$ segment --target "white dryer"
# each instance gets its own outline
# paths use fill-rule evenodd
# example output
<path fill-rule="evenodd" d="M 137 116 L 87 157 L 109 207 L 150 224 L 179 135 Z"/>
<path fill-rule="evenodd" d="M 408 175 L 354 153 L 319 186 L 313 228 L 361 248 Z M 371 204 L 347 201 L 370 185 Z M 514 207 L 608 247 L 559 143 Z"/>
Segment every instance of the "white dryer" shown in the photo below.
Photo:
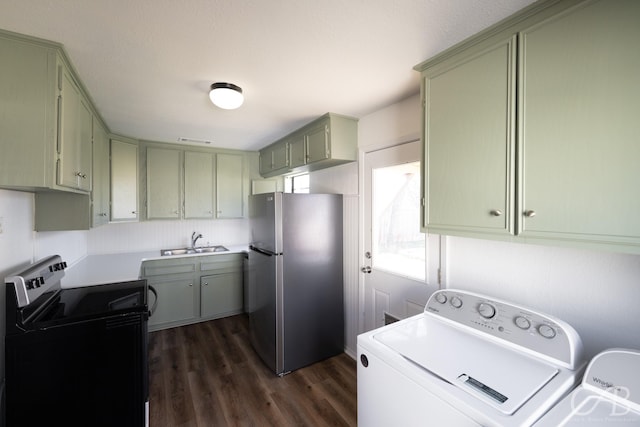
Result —
<path fill-rule="evenodd" d="M 534 426 L 538 427 L 552 427 L 569 426 L 573 427 L 624 426 L 640 426 L 640 350 L 610 349 L 599 354 L 593 358 L 587 368 L 581 384 L 550 411 Z"/>
<path fill-rule="evenodd" d="M 531 426 L 578 383 L 586 364 L 582 357 L 582 343 L 576 331 L 567 323 L 537 311 L 493 298 L 459 290 L 439 290 L 431 296 L 423 313 L 358 336 L 358 423 L 360 427 L 392 426 Z"/>

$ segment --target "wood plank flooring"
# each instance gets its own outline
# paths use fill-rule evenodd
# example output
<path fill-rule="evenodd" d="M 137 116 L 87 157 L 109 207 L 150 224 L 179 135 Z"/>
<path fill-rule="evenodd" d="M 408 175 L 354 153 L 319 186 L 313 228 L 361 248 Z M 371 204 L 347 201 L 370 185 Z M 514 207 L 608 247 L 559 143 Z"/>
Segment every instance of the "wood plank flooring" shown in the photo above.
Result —
<path fill-rule="evenodd" d="M 280 378 L 267 369 L 249 343 L 247 315 L 239 315 L 226 318 L 149 333 L 150 423 L 151 427 L 270 426 L 357 426 L 357 401 L 356 362 L 345 353 L 296 371 Z"/>

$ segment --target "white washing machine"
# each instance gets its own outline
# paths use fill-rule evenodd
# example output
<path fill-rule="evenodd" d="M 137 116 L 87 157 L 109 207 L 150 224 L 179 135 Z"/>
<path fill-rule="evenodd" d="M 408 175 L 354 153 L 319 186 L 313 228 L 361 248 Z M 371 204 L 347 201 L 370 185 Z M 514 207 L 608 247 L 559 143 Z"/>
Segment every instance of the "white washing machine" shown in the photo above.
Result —
<path fill-rule="evenodd" d="M 552 427 L 569 426 L 574 427 L 621 426 L 640 426 L 640 350 L 612 349 L 603 352 L 594 357 L 587 368 L 581 384 L 543 417 L 535 426 L 540 427 Z"/>
<path fill-rule="evenodd" d="M 358 423 L 360 427 L 390 426 L 530 426 L 573 389 L 580 379 L 586 365 L 582 355 L 582 342 L 575 330 L 567 323 L 542 313 L 493 298 L 459 290 L 436 291 L 430 298 L 423 313 L 358 336 Z"/>

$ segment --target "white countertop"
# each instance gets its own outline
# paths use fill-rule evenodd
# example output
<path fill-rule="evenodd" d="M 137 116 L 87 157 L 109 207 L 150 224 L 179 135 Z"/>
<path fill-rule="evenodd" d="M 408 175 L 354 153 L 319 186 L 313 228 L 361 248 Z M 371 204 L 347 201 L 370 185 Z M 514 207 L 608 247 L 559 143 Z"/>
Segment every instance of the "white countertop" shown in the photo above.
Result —
<path fill-rule="evenodd" d="M 61 284 L 63 288 L 87 286 L 134 280 L 139 278 L 141 262 L 145 260 L 200 256 L 207 255 L 218 255 L 248 252 L 248 245 L 225 245 L 230 251 L 201 254 L 191 254 L 168 256 L 160 256 L 160 250 L 128 253 L 108 254 L 88 255 L 66 269 Z"/>

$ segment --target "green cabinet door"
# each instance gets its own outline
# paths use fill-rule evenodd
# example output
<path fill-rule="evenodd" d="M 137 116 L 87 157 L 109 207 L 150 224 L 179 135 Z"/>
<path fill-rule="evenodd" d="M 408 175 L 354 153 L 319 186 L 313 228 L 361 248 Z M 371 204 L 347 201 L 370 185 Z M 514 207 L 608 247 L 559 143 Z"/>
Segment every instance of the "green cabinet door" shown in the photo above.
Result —
<path fill-rule="evenodd" d="M 244 191 L 243 178 L 244 172 L 243 163 L 243 156 L 238 154 L 224 154 L 220 153 L 216 155 L 216 218 L 238 218 L 243 217 L 244 201 Z"/>
<path fill-rule="evenodd" d="M 57 184 L 61 186 L 88 191 L 91 191 L 91 157 L 92 113 L 73 76 L 65 65 L 58 63 L 60 96 L 58 106 L 58 124 L 59 122 L 57 149 L 59 155 L 57 175 Z"/>
<path fill-rule="evenodd" d="M 111 155 L 110 172 L 111 221 L 133 221 L 138 219 L 138 147 L 136 144 L 112 139 L 110 145 Z"/>
<path fill-rule="evenodd" d="M 181 187 L 182 183 L 181 176 L 182 171 L 181 164 L 181 151 L 177 150 L 151 147 L 148 147 L 146 151 L 146 167 L 147 174 L 146 179 L 147 213 L 146 215 L 147 219 L 181 219 Z"/>
<path fill-rule="evenodd" d="M 302 133 L 293 135 L 289 140 L 290 160 L 290 167 L 293 169 L 307 164 L 307 157 L 306 136 Z"/>
<path fill-rule="evenodd" d="M 184 156 L 184 217 L 188 219 L 195 218 L 214 218 L 214 181 L 215 163 L 214 165 L 215 154 L 200 152 L 193 152 L 185 151 Z"/>
<path fill-rule="evenodd" d="M 259 171 L 261 175 L 268 173 L 272 171 L 273 156 L 273 152 L 270 148 L 266 148 L 259 151 Z"/>
<path fill-rule="evenodd" d="M 106 224 L 109 220 L 109 139 L 106 131 L 102 126 L 98 119 L 94 117 L 93 122 L 93 167 L 92 175 L 93 181 L 91 197 L 92 209 L 92 227 L 95 227 Z"/>
<path fill-rule="evenodd" d="M 328 119 L 321 122 L 321 123 L 309 129 L 305 133 L 307 154 L 306 159 L 306 163 L 312 163 L 330 158 L 330 137 L 328 123 Z"/>
<path fill-rule="evenodd" d="M 522 72 L 520 110 L 521 131 L 520 136 L 521 197 L 519 205 L 520 232 L 524 236 L 640 244 L 640 200 L 638 196 L 640 147 L 640 85 L 638 81 L 640 66 L 640 2 L 632 0 L 588 2 L 521 32 Z"/>
<path fill-rule="evenodd" d="M 271 148 L 273 153 L 273 165 L 272 170 L 278 170 L 285 169 L 289 167 L 289 151 L 288 142 L 284 141 L 278 144 L 277 144 Z"/>
<path fill-rule="evenodd" d="M 196 287 L 191 278 L 164 280 L 160 279 L 148 280 L 148 282 L 157 292 L 158 303 L 156 309 L 153 314 L 149 319 L 149 327 L 170 323 L 187 323 L 197 317 L 197 306 Z"/>
<path fill-rule="evenodd" d="M 0 183 L 3 187 L 30 188 L 53 187 L 55 178 L 56 136 L 57 119 L 56 112 L 58 89 L 56 78 L 56 54 L 54 50 L 40 45 L 18 41 L 7 35 L 0 33 L 0 122 Z"/>
<path fill-rule="evenodd" d="M 463 52 L 438 65 L 425 71 L 423 86 L 425 101 L 425 156 L 424 161 L 425 219 L 427 230 L 447 234 L 453 231 L 508 234 L 513 233 L 513 222 L 511 218 L 513 195 L 512 183 L 514 171 L 513 133 L 515 92 L 515 36 L 485 44 Z"/>
<path fill-rule="evenodd" d="M 222 317 L 242 312 L 243 306 L 243 280 L 242 271 L 203 276 L 200 278 L 201 292 L 201 296 L 200 300 L 201 308 L 201 316 L 204 318 L 213 318 Z"/>

